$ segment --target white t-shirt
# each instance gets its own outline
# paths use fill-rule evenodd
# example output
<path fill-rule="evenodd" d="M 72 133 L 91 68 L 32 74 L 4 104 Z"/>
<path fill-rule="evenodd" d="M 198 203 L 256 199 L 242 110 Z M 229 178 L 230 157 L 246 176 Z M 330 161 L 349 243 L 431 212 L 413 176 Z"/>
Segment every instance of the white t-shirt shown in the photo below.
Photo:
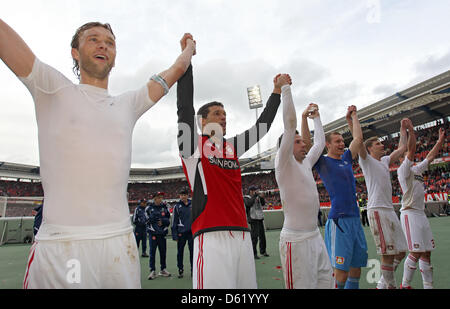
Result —
<path fill-rule="evenodd" d="M 28 77 L 20 79 L 30 91 L 34 100 L 37 120 L 40 162 L 40 171 L 45 198 L 43 212 L 43 224 L 70 227 L 112 226 L 130 220 L 127 196 L 127 186 L 131 161 L 132 133 L 137 119 L 154 104 L 148 96 L 147 86 L 135 91 L 131 91 L 115 97 L 109 95 L 107 90 L 84 84 L 74 84 L 55 69 L 43 63 L 36 58 L 32 71 Z"/>
<path fill-rule="evenodd" d="M 364 175 L 368 193 L 368 203 L 367 208 L 370 209 L 375 207 L 380 208 L 380 207 L 393 209 L 392 196 L 392 187 L 389 168 L 390 158 L 389 156 L 383 156 L 380 161 L 374 158 L 369 154 L 367 154 L 366 159 L 362 159 L 359 155 L 359 165 L 360 165 Z"/>
<path fill-rule="evenodd" d="M 423 211 L 425 207 L 424 200 L 425 191 L 424 184 L 424 180 L 422 175 L 428 168 L 429 163 L 427 159 L 423 160 L 420 164 L 413 166 L 414 162 L 410 161 L 406 156 L 405 159 L 397 171 L 398 175 L 398 179 L 403 192 L 402 201 L 402 206 L 401 211 L 409 209 L 421 210 Z"/>
<path fill-rule="evenodd" d="M 319 158 L 325 146 L 325 137 L 320 118 L 318 117 L 314 118 L 314 145 L 307 154 L 304 160 L 300 164 L 294 157 L 293 152 L 296 124 L 295 108 L 292 99 L 291 91 L 289 86 L 283 86 L 282 88 L 284 131 L 281 144 L 275 159 L 275 175 L 280 191 L 280 195 L 284 213 L 284 220 L 283 229 L 303 232 L 317 230 L 317 221 L 320 204 L 316 183 L 313 176 L 312 168 Z"/>

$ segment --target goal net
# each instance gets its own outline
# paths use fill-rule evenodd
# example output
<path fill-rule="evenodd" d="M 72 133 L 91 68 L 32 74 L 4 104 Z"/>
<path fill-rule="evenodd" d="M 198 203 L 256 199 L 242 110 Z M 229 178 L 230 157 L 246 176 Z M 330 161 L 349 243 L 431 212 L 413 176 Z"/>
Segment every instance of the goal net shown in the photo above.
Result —
<path fill-rule="evenodd" d="M 16 243 L 31 242 L 33 238 L 34 209 L 43 203 L 43 197 L 8 197 L 0 196 L 0 245 L 7 243 Z"/>

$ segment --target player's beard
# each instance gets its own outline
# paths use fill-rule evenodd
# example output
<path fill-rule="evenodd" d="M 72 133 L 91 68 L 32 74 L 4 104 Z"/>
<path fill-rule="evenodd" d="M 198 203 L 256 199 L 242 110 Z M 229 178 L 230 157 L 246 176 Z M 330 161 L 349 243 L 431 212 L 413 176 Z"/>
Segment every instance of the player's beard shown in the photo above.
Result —
<path fill-rule="evenodd" d="M 106 62 L 102 65 L 93 61 L 88 57 L 85 57 L 80 63 L 80 65 L 81 69 L 85 72 L 91 77 L 101 80 L 103 80 L 107 78 L 114 65 L 114 62 L 110 63 Z"/>

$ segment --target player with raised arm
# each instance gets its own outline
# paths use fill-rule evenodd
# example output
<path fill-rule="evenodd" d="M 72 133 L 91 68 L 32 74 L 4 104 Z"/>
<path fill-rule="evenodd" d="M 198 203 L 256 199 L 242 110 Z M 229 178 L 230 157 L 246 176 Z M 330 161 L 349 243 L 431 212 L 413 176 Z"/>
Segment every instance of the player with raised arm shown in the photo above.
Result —
<path fill-rule="evenodd" d="M 353 139 L 346 151 L 343 136 L 337 132 L 330 133 L 326 137 L 327 156 L 321 156 L 315 166 L 331 199 L 331 208 L 325 228 L 325 242 L 330 260 L 334 270 L 335 284 L 338 289 L 358 289 L 361 271 L 361 267 L 367 266 L 367 245 L 360 219 L 360 212 L 357 203 L 355 180 L 352 167 L 352 162 L 357 156 L 363 142 L 361 129 L 355 106 L 349 106 L 346 117 L 349 122 Z"/>
<path fill-rule="evenodd" d="M 309 130 L 306 116 L 314 120 L 314 142 L 309 151 L 306 140 L 310 135 L 305 138 L 296 132 L 297 118 L 291 92 L 290 79 L 280 77 L 283 83 L 281 88 L 282 96 L 284 132 L 279 141 L 279 147 L 275 160 L 275 174 L 279 189 L 285 218 L 280 236 L 279 247 L 286 289 L 329 289 L 333 288 L 333 272 L 324 242 L 317 225 L 317 215 L 320 205 L 316 183 L 313 176 L 312 168 L 321 155 L 325 145 L 325 137 L 320 118 L 317 104 L 309 104 L 302 116 L 302 131 Z"/>
<path fill-rule="evenodd" d="M 431 253 L 435 248 L 435 244 L 429 222 L 424 211 L 425 207 L 424 198 L 425 193 L 424 186 L 424 180 L 422 174 L 427 171 L 430 164 L 437 156 L 445 141 L 445 130 L 440 127 L 438 140 L 432 149 L 424 160 L 414 166 L 414 159 L 416 151 L 416 138 L 413 130 L 409 130 L 408 145 L 408 149 L 405 156 L 400 157 L 401 165 L 397 171 L 398 175 L 398 179 L 403 192 L 401 212 L 401 224 L 407 241 L 409 253 L 404 262 L 404 269 L 402 283 L 400 287 L 406 289 L 411 288 L 411 283 L 414 274 L 417 268 L 417 262 L 419 262 L 419 266 L 422 276 L 424 289 L 429 289 L 433 288 L 433 269 L 431 265 Z"/>
<path fill-rule="evenodd" d="M 193 287 L 197 289 L 212 288 L 257 288 L 253 249 L 243 199 L 240 168 L 238 159 L 266 134 L 272 123 L 280 103 L 281 84 L 278 75 L 274 80 L 274 89 L 264 110 L 253 127 L 233 137 L 226 139 L 227 117 L 222 103 L 214 102 L 203 105 L 197 112 L 198 120 L 202 135 L 197 135 L 193 95 L 192 64 L 182 78 L 178 81 L 177 92 L 178 123 L 179 127 L 178 142 L 184 171 L 192 192 L 192 231 L 194 239 L 194 252 Z"/>
<path fill-rule="evenodd" d="M 16 32 L 0 18 L 0 58 L 18 77 L 29 90 L 34 100 L 37 120 L 41 178 L 45 196 L 45 205 L 43 221 L 30 252 L 23 287 L 28 288 L 140 288 L 140 265 L 138 252 L 131 225 L 126 191 L 131 161 L 132 132 L 136 122 L 142 115 L 166 94 L 169 89 L 185 72 L 195 51 L 195 42 L 188 40 L 186 47 L 170 68 L 153 77 L 139 89 L 112 97 L 108 92 L 109 75 L 116 62 L 116 39 L 110 26 L 98 22 L 88 23 L 80 27 L 72 38 L 71 49 L 75 72 L 81 83 L 75 84 L 53 68 L 39 60 Z"/>
<path fill-rule="evenodd" d="M 386 288 L 393 289 L 397 288 L 394 274 L 397 267 L 405 255 L 407 249 L 406 242 L 399 219 L 393 208 L 392 195 L 392 186 L 389 167 L 397 161 L 406 150 L 407 130 L 413 130 L 411 121 L 406 118 L 401 121 L 400 138 L 398 148 L 389 155 L 385 155 L 385 147 L 381 141 L 376 137 L 372 137 L 366 140 L 360 151 L 359 165 L 360 165 L 364 175 L 368 193 L 368 216 L 371 232 L 373 236 L 377 250 L 377 254 L 381 256 L 381 278 L 377 285 L 378 290 Z"/>

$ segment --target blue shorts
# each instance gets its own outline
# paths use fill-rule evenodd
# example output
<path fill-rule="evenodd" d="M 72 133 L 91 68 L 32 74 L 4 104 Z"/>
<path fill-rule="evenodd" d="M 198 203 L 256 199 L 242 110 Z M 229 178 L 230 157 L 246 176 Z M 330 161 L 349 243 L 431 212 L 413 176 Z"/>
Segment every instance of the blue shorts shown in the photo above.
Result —
<path fill-rule="evenodd" d="M 343 217 L 345 218 L 332 219 L 328 219 L 325 228 L 325 242 L 332 266 L 340 270 L 349 271 L 350 267 L 354 268 L 367 267 L 368 252 L 367 245 L 364 232 L 359 217 Z"/>

